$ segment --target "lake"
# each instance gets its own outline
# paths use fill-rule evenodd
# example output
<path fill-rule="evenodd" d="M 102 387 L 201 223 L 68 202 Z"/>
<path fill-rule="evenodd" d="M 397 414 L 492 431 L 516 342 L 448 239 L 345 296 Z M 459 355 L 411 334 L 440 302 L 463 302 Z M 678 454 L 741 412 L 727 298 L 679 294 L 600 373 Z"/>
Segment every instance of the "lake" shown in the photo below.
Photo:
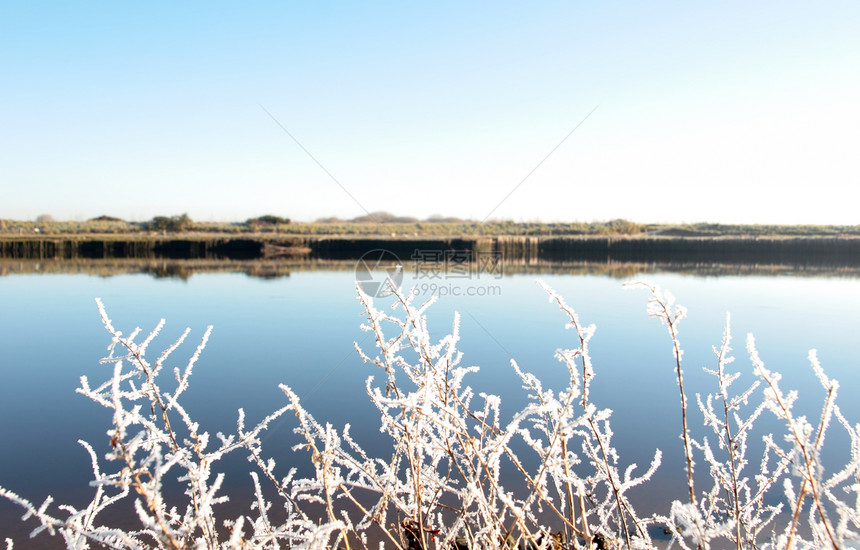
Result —
<path fill-rule="evenodd" d="M 251 422 L 286 404 L 278 383 L 289 384 L 316 418 L 340 426 L 350 422 L 357 440 L 369 450 L 387 448 L 378 431 L 379 418 L 366 395 L 363 383 L 369 375 L 381 380 L 383 373 L 357 356 L 353 341 L 373 355 L 373 338 L 359 329 L 363 310 L 356 298 L 356 278 L 367 280 L 365 271 L 351 263 L 291 267 L 260 278 L 228 267 L 228 271 L 184 270 L 181 277 L 157 276 L 120 269 L 99 274 L 12 270 L 0 279 L 0 484 L 38 504 L 50 493 L 58 503 L 84 504 L 89 494 L 90 462 L 78 439 L 89 441 L 101 457 L 108 451 L 110 412 L 75 392 L 82 374 L 94 382 L 109 378 L 109 366 L 98 364 L 110 340 L 98 317 L 94 299 L 101 297 L 115 326 L 126 334 L 138 326 L 148 333 L 162 317 L 168 322 L 149 351 L 153 358 L 188 326 L 192 334 L 168 366 L 183 366 L 208 324 L 215 325 L 210 341 L 194 371 L 184 405 L 209 433 L 235 431 L 237 408 L 244 408 Z M 402 287 L 416 289 L 418 301 L 439 295 L 429 312 L 431 334 L 440 338 L 449 332 L 455 310 L 460 313 L 463 363 L 482 367 L 469 383 L 478 391 L 502 395 L 502 411 L 509 416 L 526 401 L 510 359 L 557 388 L 568 379 L 565 368 L 553 357 L 557 349 L 576 346 L 575 333 L 565 330 L 566 319 L 534 280 L 539 277 L 565 297 L 584 323 L 598 325 L 591 347 L 596 373 L 591 400 L 613 410 L 614 443 L 623 461 L 646 467 L 658 446 L 663 452 L 663 464 L 652 482 L 630 493 L 635 504 L 666 512 L 670 500 L 685 498 L 679 403 L 668 333 L 658 320 L 646 317 L 646 291 L 623 289 L 624 282 L 646 279 L 671 292 L 690 312 L 680 326 L 688 396 L 695 408 L 695 394 L 717 391 L 712 379 L 700 370 L 716 366 L 712 346 L 720 345 L 727 312 L 731 312 L 735 369 L 743 373 L 736 390 L 752 381 L 751 366 L 743 344 L 747 333 L 754 333 L 760 355 L 770 369 L 784 373 L 783 388 L 800 388 L 799 410 L 816 419 L 824 396 L 806 356 L 815 347 L 827 374 L 841 382 L 839 405 L 850 422 L 860 421 L 860 278 L 856 271 L 735 268 L 674 270 L 649 266 L 502 266 L 464 271 L 415 263 L 404 265 Z M 282 466 L 310 464 L 307 452 L 292 453 L 294 420 L 291 416 L 278 421 L 265 436 L 264 447 Z M 241 458 L 225 463 L 228 475 L 225 490 L 239 509 L 246 509 L 251 497 L 247 462 Z M 34 523 L 21 524 L 19 508 L 0 500 L 0 535 L 13 537 L 17 548 L 28 548 L 26 538 Z M 845 439 L 834 425 L 825 459 L 835 464 L 846 459 Z M 690 418 L 696 435 L 705 434 L 697 409 Z M 37 539 L 41 548 L 60 543 L 44 534 Z"/>

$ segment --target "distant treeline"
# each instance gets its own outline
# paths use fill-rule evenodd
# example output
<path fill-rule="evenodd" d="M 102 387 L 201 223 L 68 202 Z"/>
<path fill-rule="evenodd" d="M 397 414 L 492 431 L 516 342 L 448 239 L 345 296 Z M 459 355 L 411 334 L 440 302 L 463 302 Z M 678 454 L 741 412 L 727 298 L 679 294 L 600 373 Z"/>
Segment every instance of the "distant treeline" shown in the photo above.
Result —
<path fill-rule="evenodd" d="M 587 222 L 516 222 L 509 220 L 490 220 L 486 222 L 441 216 L 432 216 L 424 220 L 382 212 L 376 212 L 346 220 L 335 218 L 322 218 L 313 222 L 296 222 L 286 217 L 270 214 L 250 218 L 242 222 L 193 221 L 187 214 L 167 216 L 158 216 L 144 222 L 126 221 L 106 214 L 86 221 L 56 221 L 49 215 L 41 215 L 34 221 L 0 220 L 0 234 L 27 235 L 134 234 L 138 233 L 172 235 L 185 233 L 238 235 L 242 234 L 313 235 L 466 237 L 497 236 L 621 236 L 625 235 L 675 237 L 860 237 L 860 225 L 776 225 L 700 223 L 688 224 L 642 224 L 623 219 Z"/>

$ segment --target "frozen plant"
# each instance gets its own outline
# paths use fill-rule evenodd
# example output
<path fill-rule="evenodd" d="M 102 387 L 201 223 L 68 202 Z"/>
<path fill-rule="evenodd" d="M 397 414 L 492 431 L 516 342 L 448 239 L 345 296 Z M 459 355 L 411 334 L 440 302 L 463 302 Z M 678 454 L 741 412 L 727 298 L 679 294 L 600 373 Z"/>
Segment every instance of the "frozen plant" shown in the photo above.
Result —
<path fill-rule="evenodd" d="M 589 342 L 597 328 L 593 325 L 584 326 L 575 312 L 555 291 L 542 282 L 537 281 L 570 321 L 565 327 L 576 332 L 577 348 L 557 351 L 556 355 L 566 366 L 570 375 L 569 386 L 554 398 L 551 390 L 544 391 L 536 377 L 521 373 L 514 362 L 515 367 L 543 412 L 532 422 L 541 429 L 544 440 L 557 442 L 561 453 L 547 463 L 557 467 L 549 470 L 558 491 L 563 487 L 565 499 L 559 499 L 570 511 L 572 531 L 587 542 L 595 538 L 605 544 L 630 548 L 652 548 L 652 543 L 647 528 L 653 522 L 640 518 L 626 497 L 628 490 L 648 480 L 660 465 L 662 453 L 657 448 L 650 466 L 642 475 L 634 475 L 636 464 L 628 465 L 623 474 L 619 468 L 621 461 L 611 441 L 613 434 L 609 421 L 612 411 L 598 408 L 589 399 L 590 389 L 595 373 L 589 349 Z M 573 467 L 585 460 L 591 468 L 588 476 L 578 477 Z M 530 445 L 536 452 L 549 456 L 541 447 L 541 441 L 529 439 Z M 571 448 L 573 440 L 577 442 L 582 451 L 579 455 Z"/>
<path fill-rule="evenodd" d="M 376 339 L 373 351 L 355 347 L 362 360 L 377 367 L 380 376 L 368 376 L 365 388 L 381 419 L 380 430 L 392 440 L 390 454 L 369 453 L 353 439 L 349 424 L 341 429 L 315 419 L 290 387 L 282 385 L 288 404 L 249 428 L 240 408 L 235 434 L 209 436 L 181 405 L 192 371 L 210 335 L 209 328 L 185 366 L 165 376 L 166 362 L 189 335 L 187 331 L 152 363 L 145 355 L 165 321 L 139 342 L 140 328 L 125 336 L 114 328 L 100 301 L 97 307 L 112 341 L 103 363 L 111 367 L 109 379 L 95 386 L 83 376 L 78 392 L 111 411 L 112 423 L 102 450 L 81 441 L 93 464 L 92 500 L 83 510 L 66 505 L 53 512 L 50 498 L 38 506 L 0 486 L 0 495 L 18 504 L 39 523 L 32 535 L 45 531 L 63 538 L 67 548 L 159 549 L 394 548 L 401 550 L 485 548 L 574 549 L 657 549 L 649 528 L 660 527 L 671 535 L 670 548 L 850 548 L 860 531 L 860 426 L 849 424 L 835 403 L 838 384 L 825 376 L 814 353 L 809 357 L 825 391 L 825 405 L 816 426 L 792 411 L 797 392 L 782 392 L 779 375 L 765 369 L 750 337 L 748 347 L 757 381 L 735 394 L 728 319 L 714 368 L 705 369 L 716 379 L 717 392 L 696 398 L 707 434 L 696 435 L 688 412 L 677 327 L 686 312 L 670 296 L 649 284 L 648 312 L 668 325 L 680 398 L 687 493 L 663 513 L 644 515 L 633 508 L 627 493 L 649 480 L 660 465 L 662 453 L 658 448 L 644 472 L 622 458 L 613 445 L 612 412 L 591 401 L 591 386 L 597 374 L 589 348 L 596 326 L 584 324 L 561 296 L 541 282 L 551 302 L 559 308 L 573 334 L 573 346 L 555 353 L 567 376 L 562 387 L 552 389 L 512 360 L 511 365 L 529 399 L 520 411 L 503 411 L 501 397 L 474 390 L 467 381 L 479 368 L 460 364 L 459 318 L 455 315 L 450 333 L 438 340 L 431 338 L 426 313 L 433 302 L 414 304 L 415 294 L 393 289 L 394 305 L 382 310 L 358 287 L 358 298 L 365 312 L 362 328 Z M 218 463 L 226 454 L 245 453 L 253 467 L 248 492 L 255 500 L 247 514 L 225 516 Z M 263 448 L 261 434 L 273 420 L 290 412 L 301 440 L 290 456 L 277 458 L 292 465 L 284 470 Z M 826 432 L 834 417 L 850 436 L 850 458 L 838 472 L 826 475 L 820 459 Z M 761 436 L 764 446 L 760 460 L 748 458 L 756 421 L 769 410 L 786 426 L 783 434 Z M 105 526 L 103 511 L 132 500 L 139 524 L 134 530 Z M 307 455 L 314 470 L 303 478 L 294 464 Z M 697 459 L 708 471 L 693 471 Z M 181 496 L 168 491 L 179 483 Z"/>
<path fill-rule="evenodd" d="M 725 368 L 732 362 L 730 322 L 728 315 L 721 347 L 714 349 L 718 368 L 703 370 L 717 378 L 719 391 L 703 399 L 697 393 L 697 401 L 706 426 L 711 428 L 717 440 L 720 459 L 705 436 L 697 442 L 688 432 L 686 398 L 681 360 L 683 353 L 678 337 L 678 323 L 686 314 L 686 309 L 675 305 L 672 295 L 646 282 L 629 285 L 649 290 L 648 314 L 662 321 L 669 329 L 682 409 L 682 435 L 687 466 L 689 502 L 673 501 L 669 516 L 655 516 L 673 535 L 673 542 L 684 548 L 711 548 L 715 540 L 720 549 L 726 540 L 736 548 L 810 549 L 820 548 L 845 549 L 857 547 L 860 522 L 860 425 L 852 425 L 845 419 L 835 402 L 838 383 L 825 376 L 813 349 L 808 357 L 825 393 L 824 406 L 816 429 L 802 416 L 795 416 L 792 409 L 798 394 L 794 390 L 785 395 L 778 385 L 782 375 L 766 370 L 750 334 L 747 339 L 747 349 L 757 381 L 735 396 L 729 389 L 740 373 L 728 373 Z M 851 441 L 850 458 L 841 470 L 825 479 L 821 455 L 827 429 L 834 415 L 846 431 Z M 761 435 L 764 446 L 758 469 L 751 479 L 746 475 L 748 440 L 756 421 L 766 409 L 785 423 L 784 447 L 773 434 Z M 694 449 L 699 450 L 709 467 L 711 490 L 698 494 L 694 488 Z M 785 500 L 768 503 L 764 497 L 783 480 Z M 787 504 L 791 514 L 784 531 L 780 532 L 776 520 Z M 798 529 L 804 505 L 808 515 L 804 531 L 811 540 L 805 540 Z M 757 406 L 749 403 L 760 387 L 764 388 Z M 791 476 L 800 479 L 800 489 L 796 493 Z M 833 513 L 838 519 L 834 522 L 830 517 Z"/>
<path fill-rule="evenodd" d="M 757 473 L 752 480 L 747 476 L 749 438 L 755 423 L 765 409 L 764 402 L 750 408 L 750 399 L 760 385 L 758 379 L 736 396 L 730 390 L 731 385 L 740 377 L 740 373 L 728 373 L 726 367 L 735 360 L 731 355 L 730 319 L 727 315 L 722 345 L 714 350 L 717 361 L 717 370 L 705 368 L 706 372 L 717 378 L 719 393 L 708 395 L 705 400 L 697 393 L 697 401 L 706 425 L 712 429 L 717 443 L 717 451 L 713 449 L 707 437 L 693 444 L 701 451 L 708 466 L 712 484 L 711 490 L 701 496 L 701 507 L 706 518 L 732 518 L 726 523 L 723 535 L 738 549 L 755 546 L 760 536 L 782 510 L 782 504 L 766 504 L 765 497 L 783 475 L 790 463 L 790 456 L 774 454 L 772 445 L 765 445 Z"/>
<path fill-rule="evenodd" d="M 40 523 L 30 537 L 44 531 L 61 536 L 69 549 L 105 548 L 122 549 L 161 548 L 170 549 L 238 547 L 240 541 L 262 541 L 267 534 L 259 521 L 244 517 L 216 519 L 217 505 L 226 501 L 228 497 L 218 494 L 225 475 L 214 471 L 215 464 L 228 453 L 259 447 L 260 434 L 270 422 L 285 412 L 287 407 L 280 409 L 249 430 L 244 428 L 244 412 L 238 411 L 238 436 L 215 434 L 218 441 L 213 446 L 209 432 L 201 431 L 180 403 L 180 397 L 187 388 L 193 368 L 209 338 L 211 327 L 207 329 L 195 351 L 182 370 L 175 368 L 171 391 L 162 387 L 165 362 L 189 335 L 188 329 L 152 363 L 145 357 L 148 348 L 165 324 L 163 319 L 141 343 L 136 341 L 142 330 L 136 329 L 127 336 L 114 328 L 101 302 L 97 300 L 102 322 L 111 336 L 109 355 L 101 362 L 112 366 L 112 377 L 94 388 L 84 376 L 77 391 L 112 412 L 113 423 L 108 431 L 109 441 L 106 458 L 114 467 L 112 473 L 104 473 L 91 444 L 80 442 L 91 455 L 94 479 L 91 483 L 94 493 L 92 501 L 82 510 L 65 504 L 59 507 L 64 516 L 50 512 L 51 496 L 39 506 L 0 486 L 0 494 L 25 509 L 24 519 L 34 516 Z M 132 494 L 140 526 L 132 531 L 99 525 L 99 514 Z M 326 528 L 307 523 L 301 526 L 299 540 L 309 543 L 309 547 L 326 548 Z M 168 505 L 164 486 L 176 481 L 184 486 L 184 505 Z M 245 522 L 252 524 L 253 532 L 244 534 Z M 263 547 L 255 542 L 251 547 Z"/>
<path fill-rule="evenodd" d="M 804 416 L 797 416 L 792 409 L 798 396 L 796 391 L 784 393 L 779 384 L 782 375 L 768 370 L 758 355 L 753 337 L 749 335 L 747 345 L 756 373 L 765 385 L 763 405 L 785 424 L 784 447 L 770 436 L 766 438 L 767 445 L 780 457 L 791 464 L 792 475 L 801 483 L 797 490 L 791 478 L 784 481 L 785 496 L 791 511 L 791 519 L 785 531 L 776 538 L 779 547 L 789 549 L 794 547 L 811 548 L 847 548 L 848 541 L 860 542 L 860 424 L 851 425 L 844 417 L 835 401 L 839 385 L 837 381 L 828 378 L 821 367 L 815 349 L 809 352 L 809 361 L 825 393 L 824 405 L 816 427 Z M 828 428 L 834 416 L 848 434 L 851 442 L 851 458 L 841 470 L 827 477 L 821 458 L 821 452 Z M 803 540 L 797 530 L 805 507 L 807 508 L 807 525 L 811 541 Z"/>

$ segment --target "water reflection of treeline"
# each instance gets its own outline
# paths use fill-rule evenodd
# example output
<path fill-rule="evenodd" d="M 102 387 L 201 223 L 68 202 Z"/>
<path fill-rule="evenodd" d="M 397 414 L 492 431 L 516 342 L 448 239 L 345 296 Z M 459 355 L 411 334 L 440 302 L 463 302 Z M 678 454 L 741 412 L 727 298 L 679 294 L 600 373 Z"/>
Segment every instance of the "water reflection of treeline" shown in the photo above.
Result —
<path fill-rule="evenodd" d="M 0 276 L 28 274 L 80 274 L 103 277 L 131 274 L 141 274 L 159 278 L 188 279 L 196 274 L 211 273 L 240 273 L 254 278 L 267 279 L 287 278 L 294 273 L 321 271 L 356 271 L 358 260 L 280 259 L 258 260 L 94 259 L 77 259 L 17 260 L 0 258 Z M 773 276 L 832 277 L 860 278 L 860 267 L 845 267 L 700 263 L 614 262 L 553 262 L 537 260 L 531 261 L 502 262 L 492 273 L 483 272 L 475 261 L 466 269 L 482 281 L 512 275 L 598 275 L 621 279 L 657 273 L 673 273 L 697 276 Z M 425 276 L 429 265 L 408 263 L 404 267 L 404 284 L 408 284 L 409 279 Z M 444 280 L 448 266 L 444 261 L 434 268 Z"/>

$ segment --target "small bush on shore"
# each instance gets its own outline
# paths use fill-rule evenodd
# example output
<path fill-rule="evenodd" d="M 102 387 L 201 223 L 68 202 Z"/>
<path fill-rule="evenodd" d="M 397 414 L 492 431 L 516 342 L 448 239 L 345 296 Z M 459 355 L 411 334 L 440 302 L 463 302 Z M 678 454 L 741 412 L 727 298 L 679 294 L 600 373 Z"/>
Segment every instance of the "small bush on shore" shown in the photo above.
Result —
<path fill-rule="evenodd" d="M 274 215 L 265 215 L 254 218 L 251 218 L 246 221 L 245 224 L 250 226 L 257 225 L 286 225 L 290 223 L 290 219 Z"/>
<path fill-rule="evenodd" d="M 186 212 L 181 215 L 168 217 L 164 216 L 156 216 L 146 223 L 146 228 L 152 231 L 178 232 L 187 231 L 193 228 L 194 223 Z"/>

